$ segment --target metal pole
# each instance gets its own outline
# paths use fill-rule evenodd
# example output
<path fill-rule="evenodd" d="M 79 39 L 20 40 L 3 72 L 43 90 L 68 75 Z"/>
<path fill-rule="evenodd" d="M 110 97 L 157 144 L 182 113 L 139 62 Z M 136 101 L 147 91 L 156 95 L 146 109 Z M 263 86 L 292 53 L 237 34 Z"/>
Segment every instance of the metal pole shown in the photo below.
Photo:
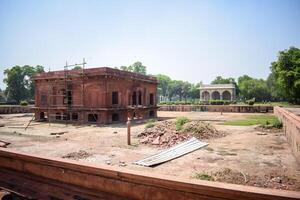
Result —
<path fill-rule="evenodd" d="M 127 145 L 131 145 L 131 136 L 130 138 L 131 132 L 131 120 L 132 119 L 128 118 L 127 125 Z"/>

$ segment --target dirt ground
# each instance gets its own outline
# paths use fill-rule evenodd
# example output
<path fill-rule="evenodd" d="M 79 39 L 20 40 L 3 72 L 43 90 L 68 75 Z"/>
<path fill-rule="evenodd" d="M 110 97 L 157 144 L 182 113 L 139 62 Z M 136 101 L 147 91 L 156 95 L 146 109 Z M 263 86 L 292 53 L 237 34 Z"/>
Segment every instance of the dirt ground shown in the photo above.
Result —
<path fill-rule="evenodd" d="M 0 128 L 0 140 L 12 143 L 6 147 L 35 155 L 58 157 L 67 159 L 82 160 L 90 162 L 115 166 L 140 171 L 152 172 L 156 174 L 163 174 L 186 178 L 196 179 L 200 177 L 214 177 L 213 181 L 218 181 L 263 187 L 293 190 L 300 190 L 300 168 L 292 154 L 283 132 L 275 132 L 257 129 L 256 126 L 234 126 L 222 125 L 222 122 L 234 119 L 241 119 L 247 116 L 256 114 L 227 113 L 197 112 L 163 112 L 158 112 L 159 120 L 175 120 L 176 117 L 183 116 L 196 120 L 204 120 L 214 125 L 217 130 L 227 132 L 226 136 L 221 138 L 204 140 L 210 144 L 205 148 L 196 151 L 176 159 L 151 168 L 134 165 L 132 162 L 161 151 L 161 148 L 140 144 L 137 135 L 144 129 L 145 121 L 135 122 L 132 128 L 132 146 L 126 145 L 127 137 L 125 124 L 116 124 L 103 126 L 89 125 L 78 125 L 51 123 L 50 125 L 45 122 L 33 122 L 25 132 L 24 128 L 32 117 L 32 114 L 20 114 L 0 115 L 0 124 L 6 125 Z"/>

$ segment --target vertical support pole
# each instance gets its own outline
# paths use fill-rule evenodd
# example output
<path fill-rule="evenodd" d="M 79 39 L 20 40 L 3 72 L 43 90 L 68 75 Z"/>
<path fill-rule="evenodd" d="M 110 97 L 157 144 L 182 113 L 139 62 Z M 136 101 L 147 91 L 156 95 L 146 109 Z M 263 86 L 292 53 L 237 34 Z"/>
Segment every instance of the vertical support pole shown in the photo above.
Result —
<path fill-rule="evenodd" d="M 63 114 L 66 115 L 65 118 L 65 124 L 67 127 L 68 121 L 67 123 L 68 119 L 67 119 L 68 117 L 69 109 L 68 105 L 69 107 L 68 102 L 68 98 L 67 93 L 68 95 L 67 79 L 67 76 L 68 64 L 66 60 L 66 64 L 64 68 L 64 74 L 65 82 L 64 80 L 65 86 L 65 94 L 63 96 L 63 100 L 65 105 L 66 103 L 66 110 L 65 108 L 66 112 Z"/>
<path fill-rule="evenodd" d="M 82 101 L 81 104 L 83 108 L 85 104 L 84 102 L 85 90 L 84 79 L 85 77 L 84 72 L 86 61 L 85 63 L 85 58 L 83 58 L 83 62 L 82 73 L 82 94 L 81 95 L 82 99 L 81 99 Z"/>
<path fill-rule="evenodd" d="M 131 120 L 132 119 L 128 118 L 127 125 L 127 145 L 131 145 Z"/>

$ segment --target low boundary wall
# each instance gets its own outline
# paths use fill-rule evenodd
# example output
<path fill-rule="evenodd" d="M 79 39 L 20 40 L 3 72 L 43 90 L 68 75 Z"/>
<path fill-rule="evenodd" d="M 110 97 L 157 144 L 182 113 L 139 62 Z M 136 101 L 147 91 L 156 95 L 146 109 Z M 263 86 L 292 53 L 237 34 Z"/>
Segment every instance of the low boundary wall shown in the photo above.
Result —
<path fill-rule="evenodd" d="M 198 112 L 204 111 L 213 112 L 229 112 L 248 113 L 252 113 L 269 112 L 273 112 L 273 106 L 256 106 L 238 105 L 164 105 L 160 106 L 159 111 L 170 111 L 189 112 L 193 112 L 191 111 Z"/>
<path fill-rule="evenodd" d="M 300 117 L 289 111 L 281 107 L 275 107 L 274 110 L 274 114 L 282 121 L 284 129 L 284 132 L 288 141 L 288 142 L 290 145 L 293 153 L 296 158 L 297 161 L 300 165 Z"/>
<path fill-rule="evenodd" d="M 32 106 L 0 106 L 0 114 L 7 114 L 22 113 L 33 113 Z"/>
<path fill-rule="evenodd" d="M 11 191 L 32 199 L 91 199 L 151 199 L 155 200 L 168 199 L 174 199 L 178 200 L 189 199 L 193 199 L 218 200 L 223 199 L 230 200 L 251 199 L 260 200 L 260 199 L 269 200 L 300 199 L 300 192 L 292 191 L 269 189 L 207 181 L 183 179 L 164 175 L 154 175 L 153 173 L 139 172 L 117 167 L 58 159 L 54 159 L 34 156 L 7 149 L 0 149 L 0 188 Z"/>

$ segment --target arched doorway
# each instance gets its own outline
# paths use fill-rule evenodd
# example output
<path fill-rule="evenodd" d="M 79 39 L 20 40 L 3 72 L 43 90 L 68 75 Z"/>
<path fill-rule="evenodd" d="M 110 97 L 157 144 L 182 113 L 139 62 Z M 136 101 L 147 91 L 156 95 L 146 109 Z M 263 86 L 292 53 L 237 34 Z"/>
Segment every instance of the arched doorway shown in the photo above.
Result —
<path fill-rule="evenodd" d="M 210 100 L 210 95 L 208 91 L 204 91 L 203 93 L 202 91 L 202 100 L 206 101 Z"/>
<path fill-rule="evenodd" d="M 222 94 L 222 99 L 225 100 L 231 100 L 231 93 L 228 91 L 224 91 Z"/>
<path fill-rule="evenodd" d="M 135 91 L 134 90 L 132 97 L 132 105 L 137 105 L 137 97 L 136 99 L 137 95 Z"/>
<path fill-rule="evenodd" d="M 213 93 L 212 91 L 212 99 L 215 100 L 220 100 L 220 93 L 218 91 L 214 91 Z"/>
<path fill-rule="evenodd" d="M 140 90 L 138 93 L 138 105 L 142 105 L 142 94 Z"/>

